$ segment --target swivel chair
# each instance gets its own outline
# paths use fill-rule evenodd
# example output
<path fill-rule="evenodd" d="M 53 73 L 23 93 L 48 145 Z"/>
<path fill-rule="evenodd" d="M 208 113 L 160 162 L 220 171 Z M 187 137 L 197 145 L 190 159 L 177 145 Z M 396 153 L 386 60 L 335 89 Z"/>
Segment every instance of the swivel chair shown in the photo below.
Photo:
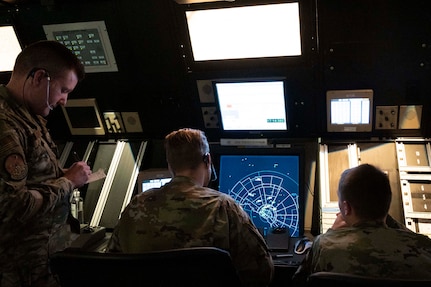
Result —
<path fill-rule="evenodd" d="M 123 287 L 152 286 L 162 287 L 183 286 L 242 286 L 228 252 L 214 247 L 196 247 L 143 253 L 139 254 L 115 253 L 103 253 L 74 249 L 70 249 L 54 254 L 50 260 L 51 269 L 59 281 L 62 287 L 91 286 L 119 286 Z"/>
<path fill-rule="evenodd" d="M 362 276 L 350 274 L 330 272 L 317 272 L 310 275 L 307 282 L 307 287 L 328 286 L 335 287 L 340 286 L 347 287 L 345 286 L 354 287 L 421 287 L 427 287 L 431 286 L 431 279 L 405 279 L 385 278 Z"/>

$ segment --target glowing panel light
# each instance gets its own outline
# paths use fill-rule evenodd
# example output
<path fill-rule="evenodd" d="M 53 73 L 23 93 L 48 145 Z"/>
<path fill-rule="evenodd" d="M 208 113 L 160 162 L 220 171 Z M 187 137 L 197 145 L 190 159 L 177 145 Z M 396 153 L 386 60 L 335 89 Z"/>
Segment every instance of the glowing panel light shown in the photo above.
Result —
<path fill-rule="evenodd" d="M 93 21 L 89 22 L 67 23 L 61 24 L 43 25 L 43 26 L 47 39 L 51 40 L 55 40 L 63 44 L 75 53 L 85 67 L 85 71 L 88 73 L 95 72 L 105 72 L 118 71 L 118 69 L 107 30 L 106 26 L 104 21 Z"/>

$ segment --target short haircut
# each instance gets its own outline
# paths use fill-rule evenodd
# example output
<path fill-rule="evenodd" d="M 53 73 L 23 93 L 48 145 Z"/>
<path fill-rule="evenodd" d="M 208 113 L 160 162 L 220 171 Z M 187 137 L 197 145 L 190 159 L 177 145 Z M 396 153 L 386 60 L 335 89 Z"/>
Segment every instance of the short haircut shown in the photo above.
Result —
<path fill-rule="evenodd" d="M 169 133 L 165 138 L 165 148 L 167 161 L 174 173 L 180 171 L 187 169 L 194 169 L 200 165 L 204 159 L 204 156 L 209 153 L 209 145 L 206 137 L 203 131 L 189 128 L 183 128 Z"/>
<path fill-rule="evenodd" d="M 74 70 L 80 82 L 85 77 L 85 70 L 83 64 L 71 50 L 59 42 L 51 40 L 42 40 L 29 45 L 23 49 L 16 59 L 13 73 L 21 75 L 27 75 L 31 70 L 36 68 L 45 69 L 52 78 L 60 75 L 66 70 Z"/>
<path fill-rule="evenodd" d="M 354 209 L 358 217 L 367 220 L 375 220 L 383 218 L 388 213 L 391 201 L 392 195 L 389 179 L 387 175 L 383 171 L 372 165 L 368 164 L 363 164 L 344 171 L 341 175 L 338 188 L 338 193 L 340 200 L 347 201 Z"/>

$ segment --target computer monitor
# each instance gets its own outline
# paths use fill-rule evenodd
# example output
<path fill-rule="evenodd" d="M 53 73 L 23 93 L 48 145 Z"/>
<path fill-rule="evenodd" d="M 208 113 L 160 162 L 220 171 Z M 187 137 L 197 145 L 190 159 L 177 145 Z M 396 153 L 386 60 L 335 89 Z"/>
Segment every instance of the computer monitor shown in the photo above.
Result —
<path fill-rule="evenodd" d="M 0 36 L 1 40 L 0 51 L 0 72 L 7 72 L 12 71 L 15 63 L 16 58 L 22 49 L 16 32 L 14 26 L 10 25 L 0 25 Z"/>
<path fill-rule="evenodd" d="M 304 213 L 305 205 L 303 187 L 303 157 L 300 151 L 295 152 L 289 149 L 261 148 L 240 148 L 220 153 L 218 158 L 219 164 L 218 176 L 219 180 L 219 190 L 232 196 L 242 207 L 248 213 L 256 227 L 262 232 L 264 236 L 274 229 L 280 227 L 288 229 L 291 237 L 303 236 L 304 222 Z"/>
<path fill-rule="evenodd" d="M 369 89 L 364 89 L 362 90 L 331 90 L 326 92 L 327 108 L 327 132 L 372 132 L 373 112 L 373 90 Z"/>
<path fill-rule="evenodd" d="M 95 98 L 87 98 L 83 99 L 69 99 L 66 106 L 62 106 L 63 112 L 71 133 L 73 135 L 105 135 L 105 127 L 102 121 L 102 118 Z"/>
<path fill-rule="evenodd" d="M 284 79 L 273 78 L 271 79 L 245 79 L 213 80 L 213 86 L 214 94 L 220 115 L 222 134 L 226 136 L 237 134 L 243 134 L 244 136 L 261 135 L 265 136 L 270 134 L 286 132 L 288 129 L 288 115 L 286 105 L 286 88 Z"/>
<path fill-rule="evenodd" d="M 149 189 L 152 188 L 158 188 L 162 186 L 171 181 L 172 177 L 172 175 L 168 169 L 160 168 L 151 168 L 153 169 L 149 169 L 143 170 L 139 172 L 137 184 L 138 184 L 138 193 L 144 192 Z"/>
<path fill-rule="evenodd" d="M 290 3 L 258 4 L 229 7 L 221 7 L 197 9 L 192 6 L 185 11 L 188 33 L 194 61 L 208 61 L 234 59 L 242 59 L 275 57 L 298 56 L 302 55 L 299 1 Z"/>

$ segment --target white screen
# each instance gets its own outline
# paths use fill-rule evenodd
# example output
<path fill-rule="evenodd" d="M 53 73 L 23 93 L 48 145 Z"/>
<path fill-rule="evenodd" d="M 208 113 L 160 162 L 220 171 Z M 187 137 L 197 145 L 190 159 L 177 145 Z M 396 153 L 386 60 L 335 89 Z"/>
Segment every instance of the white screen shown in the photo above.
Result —
<path fill-rule="evenodd" d="M 353 98 L 349 99 L 335 99 L 331 100 L 331 124 L 369 124 L 370 117 L 369 113 L 370 111 L 370 99 L 366 98 Z"/>
<path fill-rule="evenodd" d="M 142 181 L 142 192 L 144 192 L 149 189 L 154 188 L 158 188 L 171 181 L 171 178 L 162 178 L 158 179 L 151 179 Z"/>
<path fill-rule="evenodd" d="M 0 26 L 0 37 L 1 41 L 0 48 L 0 72 L 7 71 L 12 71 L 15 63 L 16 58 L 21 51 L 22 50 L 14 30 L 13 26 Z"/>
<path fill-rule="evenodd" d="M 373 107 L 373 90 L 369 89 L 364 89 L 360 90 L 333 90 L 327 91 L 326 98 L 327 96 L 327 132 L 370 132 L 372 128 L 373 115 L 372 111 Z"/>
<path fill-rule="evenodd" d="M 301 55 L 301 39 L 300 30 L 299 7 L 299 3 L 284 3 L 280 4 L 260 5 L 252 6 L 191 11 L 186 11 L 186 17 L 193 55 L 195 61 L 249 58 L 268 57 L 293 56 Z"/>
<path fill-rule="evenodd" d="M 261 82 L 245 82 L 215 83 L 215 89 L 220 111 L 223 130 L 228 131 L 278 131 L 287 130 L 287 119 L 285 106 L 284 81 L 263 81 Z"/>

